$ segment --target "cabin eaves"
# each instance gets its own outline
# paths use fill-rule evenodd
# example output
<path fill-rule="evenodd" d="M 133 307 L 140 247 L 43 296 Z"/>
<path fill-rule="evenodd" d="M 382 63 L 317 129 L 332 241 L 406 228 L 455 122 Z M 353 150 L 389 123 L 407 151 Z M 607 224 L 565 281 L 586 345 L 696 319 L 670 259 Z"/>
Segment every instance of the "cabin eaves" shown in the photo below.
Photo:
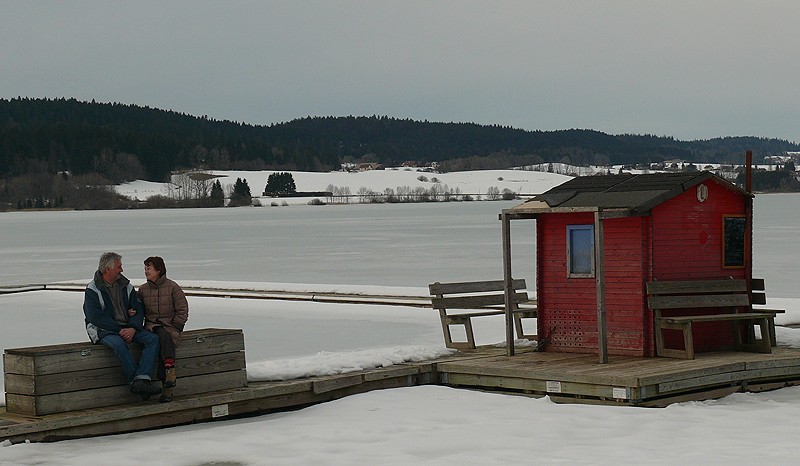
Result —
<path fill-rule="evenodd" d="M 654 207 L 710 179 L 744 195 L 752 197 L 750 193 L 707 171 L 684 173 L 630 174 L 578 177 L 553 188 L 519 205 L 503 211 L 513 218 L 532 218 L 541 213 L 573 212 L 602 212 L 607 216 L 638 216 L 645 215 Z"/>

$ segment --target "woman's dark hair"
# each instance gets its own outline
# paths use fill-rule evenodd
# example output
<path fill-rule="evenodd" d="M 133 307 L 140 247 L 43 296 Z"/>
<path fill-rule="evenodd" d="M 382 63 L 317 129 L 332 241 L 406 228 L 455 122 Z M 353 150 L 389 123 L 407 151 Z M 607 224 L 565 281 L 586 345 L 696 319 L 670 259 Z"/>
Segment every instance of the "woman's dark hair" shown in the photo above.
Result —
<path fill-rule="evenodd" d="M 150 265 L 159 272 L 159 277 L 162 277 L 166 275 L 166 267 L 164 261 L 161 257 L 157 256 L 151 256 L 144 260 L 144 266 Z"/>

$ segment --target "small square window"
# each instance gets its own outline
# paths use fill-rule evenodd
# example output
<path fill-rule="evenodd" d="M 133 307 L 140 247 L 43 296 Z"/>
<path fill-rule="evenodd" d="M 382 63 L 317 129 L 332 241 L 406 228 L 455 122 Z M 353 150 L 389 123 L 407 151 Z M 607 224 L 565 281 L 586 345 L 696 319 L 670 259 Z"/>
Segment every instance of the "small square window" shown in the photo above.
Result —
<path fill-rule="evenodd" d="M 723 215 L 723 268 L 743 268 L 745 264 L 746 224 L 746 217 L 741 215 Z"/>
<path fill-rule="evenodd" d="M 568 277 L 573 278 L 592 278 L 595 274 L 594 231 L 594 225 L 569 225 L 567 228 L 567 259 Z"/>

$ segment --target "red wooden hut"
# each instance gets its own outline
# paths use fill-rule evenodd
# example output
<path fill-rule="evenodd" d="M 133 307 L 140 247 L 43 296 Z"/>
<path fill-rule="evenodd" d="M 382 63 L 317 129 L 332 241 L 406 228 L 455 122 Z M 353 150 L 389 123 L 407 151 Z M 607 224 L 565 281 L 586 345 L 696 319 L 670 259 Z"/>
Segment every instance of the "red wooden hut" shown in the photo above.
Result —
<path fill-rule="evenodd" d="M 608 355 L 654 356 L 653 313 L 648 309 L 646 283 L 655 280 L 751 278 L 752 194 L 709 172 L 626 174 L 575 178 L 502 213 L 505 277 L 510 280 L 511 243 L 509 221 L 513 219 L 536 219 L 536 290 L 538 302 L 538 334 L 544 351 L 583 353 L 599 352 L 602 363 Z M 709 351 L 726 344 L 731 332 L 721 332 L 717 322 L 696 327 L 694 334 L 696 351 Z"/>

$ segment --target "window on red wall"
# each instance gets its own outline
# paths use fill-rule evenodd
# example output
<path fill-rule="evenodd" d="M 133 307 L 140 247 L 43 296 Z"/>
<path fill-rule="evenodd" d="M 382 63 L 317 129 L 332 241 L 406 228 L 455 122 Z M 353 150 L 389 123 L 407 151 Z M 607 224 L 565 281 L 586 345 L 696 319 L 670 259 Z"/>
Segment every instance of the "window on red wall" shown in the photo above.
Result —
<path fill-rule="evenodd" d="M 590 278 L 595 276 L 594 231 L 594 225 L 567 225 L 567 267 L 568 277 L 573 278 Z"/>
<path fill-rule="evenodd" d="M 745 266 L 745 248 L 746 226 L 746 219 L 744 215 L 723 215 L 723 268 L 741 268 Z"/>

